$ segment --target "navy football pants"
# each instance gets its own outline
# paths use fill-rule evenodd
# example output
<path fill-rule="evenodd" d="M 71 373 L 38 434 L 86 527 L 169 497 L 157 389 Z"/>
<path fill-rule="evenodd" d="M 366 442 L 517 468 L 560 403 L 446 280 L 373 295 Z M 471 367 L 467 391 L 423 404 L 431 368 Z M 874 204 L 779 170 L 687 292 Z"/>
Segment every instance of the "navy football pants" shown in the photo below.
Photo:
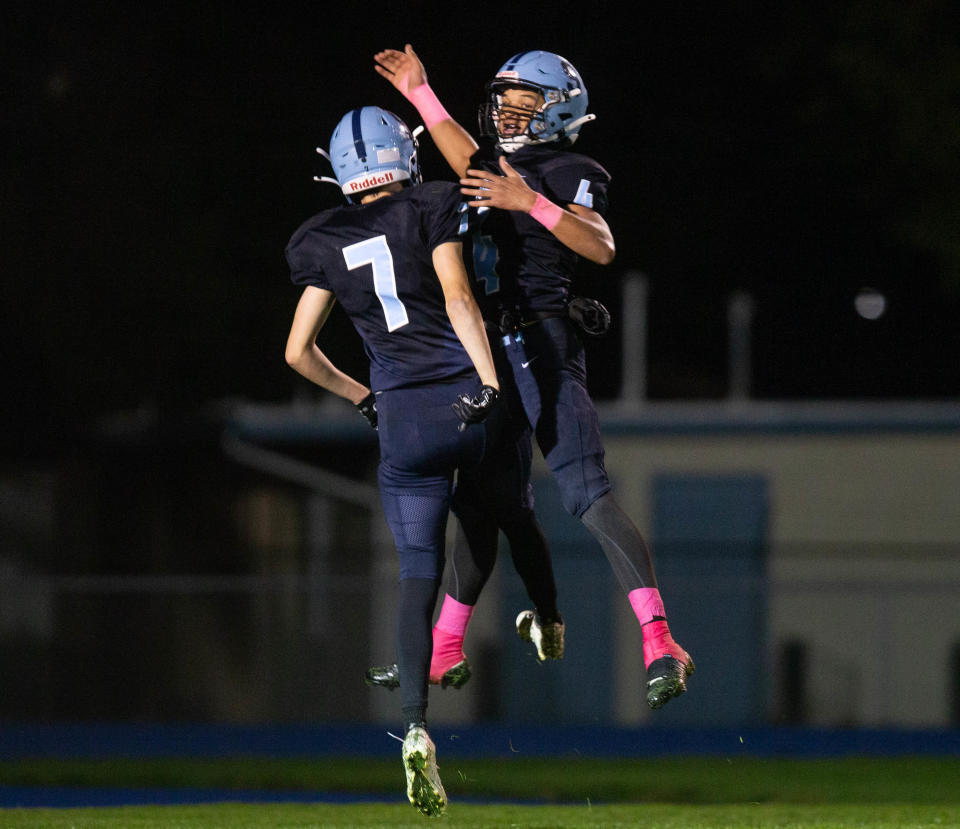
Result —
<path fill-rule="evenodd" d="M 405 723 L 424 721 L 427 702 L 428 676 L 432 644 L 432 617 L 444 559 L 445 532 L 455 471 L 467 474 L 478 467 L 489 434 L 496 430 L 497 416 L 487 418 L 492 422 L 470 426 L 461 431 L 451 405 L 459 393 L 476 394 L 481 385 L 476 377 L 461 382 L 383 391 L 377 395 L 378 429 L 381 457 L 378 480 L 385 516 L 398 550 L 400 587 L 397 616 L 397 661 L 400 676 L 401 702 Z"/>
<path fill-rule="evenodd" d="M 592 504 L 611 488 L 604 464 L 604 453 L 596 410 L 587 390 L 585 352 L 572 322 L 565 318 L 550 318 L 523 329 L 519 335 L 505 338 L 505 351 L 512 369 L 512 378 L 543 456 L 559 487 L 563 506 L 579 519 Z"/>
<path fill-rule="evenodd" d="M 501 385 L 501 401 L 507 412 L 502 434 L 485 455 L 478 476 L 460 476 L 454 495 L 452 508 L 459 520 L 454 550 L 445 575 L 444 591 L 461 603 L 475 605 L 496 561 L 499 533 L 502 529 L 508 543 L 513 563 L 541 619 L 558 619 L 557 596 L 550 553 L 544 534 L 534 514 L 531 478 L 532 458 L 531 430 L 517 390 L 512 380 L 512 371 L 498 334 L 491 347 Z"/>

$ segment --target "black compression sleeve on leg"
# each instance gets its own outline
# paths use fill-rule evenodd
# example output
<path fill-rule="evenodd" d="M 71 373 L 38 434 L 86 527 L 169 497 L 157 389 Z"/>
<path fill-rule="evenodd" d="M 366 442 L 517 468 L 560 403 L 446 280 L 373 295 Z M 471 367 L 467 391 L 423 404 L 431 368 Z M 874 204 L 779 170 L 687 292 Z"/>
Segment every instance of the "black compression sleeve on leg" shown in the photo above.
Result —
<path fill-rule="evenodd" d="M 513 562 L 539 617 L 542 622 L 550 622 L 561 621 L 557 603 L 557 592 L 549 547 L 541 527 L 532 512 L 527 512 L 514 521 L 506 522 L 502 528 L 509 543 Z"/>
<path fill-rule="evenodd" d="M 425 721 L 428 692 L 429 671 L 432 649 L 432 618 L 438 590 L 438 582 L 433 579 L 414 579 L 400 580 L 397 614 L 397 662 L 400 680 L 401 704 L 405 727 L 416 720 Z"/>
<path fill-rule="evenodd" d="M 493 570 L 497 557 L 499 529 L 491 518 L 471 509 L 462 507 L 457 510 L 458 519 L 453 554 L 448 557 L 444 582 L 444 591 L 459 602 L 471 606 L 476 605 L 480 595 Z"/>
<path fill-rule="evenodd" d="M 649 550 L 637 527 L 619 506 L 611 492 L 607 492 L 591 505 L 583 514 L 581 519 L 587 528 L 600 544 L 621 586 L 626 593 L 638 588 L 657 588 L 657 583 Z"/>

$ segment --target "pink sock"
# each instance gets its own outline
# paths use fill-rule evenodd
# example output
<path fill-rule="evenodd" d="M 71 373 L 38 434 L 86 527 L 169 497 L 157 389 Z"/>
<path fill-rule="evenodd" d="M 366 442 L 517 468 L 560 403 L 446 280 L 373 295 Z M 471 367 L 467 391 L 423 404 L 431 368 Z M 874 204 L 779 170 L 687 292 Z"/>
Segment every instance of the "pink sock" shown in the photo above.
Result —
<path fill-rule="evenodd" d="M 653 661 L 666 655 L 672 656 L 684 662 L 690 659 L 687 653 L 674 641 L 665 618 L 665 610 L 658 588 L 638 588 L 628 593 L 628 598 L 642 627 L 643 635 L 643 651 L 645 667 L 649 667 Z"/>
<path fill-rule="evenodd" d="M 645 625 L 650 622 L 656 617 L 666 618 L 664 606 L 658 588 L 639 588 L 628 592 L 628 599 L 641 625 Z"/>
<path fill-rule="evenodd" d="M 643 652 L 645 667 L 649 668 L 650 664 L 657 659 L 669 655 L 685 663 L 689 661 L 690 657 L 673 639 L 666 620 L 650 622 L 643 627 Z"/>
<path fill-rule="evenodd" d="M 433 647 L 430 670 L 430 681 L 436 683 L 440 682 L 447 670 L 465 659 L 462 648 L 465 635 L 474 607 L 458 602 L 446 593 L 437 622 L 433 629 Z"/>

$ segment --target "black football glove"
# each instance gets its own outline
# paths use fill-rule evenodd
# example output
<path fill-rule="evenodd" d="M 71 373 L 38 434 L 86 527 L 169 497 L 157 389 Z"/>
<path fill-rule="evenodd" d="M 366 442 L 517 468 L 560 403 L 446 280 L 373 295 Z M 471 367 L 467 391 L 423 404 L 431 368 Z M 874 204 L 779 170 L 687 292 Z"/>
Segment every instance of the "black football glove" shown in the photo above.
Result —
<path fill-rule="evenodd" d="M 601 336 L 607 332 L 611 323 L 611 318 L 610 314 L 603 304 L 596 300 L 583 297 L 573 297 L 568 304 L 568 313 L 571 319 L 587 334 L 593 336 Z"/>
<path fill-rule="evenodd" d="M 452 405 L 454 411 L 458 418 L 462 421 L 461 430 L 467 425 L 482 422 L 489 414 L 499 399 L 499 391 L 492 386 L 484 385 L 478 394 L 472 398 L 465 394 L 460 395 Z"/>
<path fill-rule="evenodd" d="M 367 421 L 372 428 L 378 430 L 378 415 L 376 407 L 376 401 L 374 393 L 371 391 L 365 398 L 355 405 L 359 412 Z"/>

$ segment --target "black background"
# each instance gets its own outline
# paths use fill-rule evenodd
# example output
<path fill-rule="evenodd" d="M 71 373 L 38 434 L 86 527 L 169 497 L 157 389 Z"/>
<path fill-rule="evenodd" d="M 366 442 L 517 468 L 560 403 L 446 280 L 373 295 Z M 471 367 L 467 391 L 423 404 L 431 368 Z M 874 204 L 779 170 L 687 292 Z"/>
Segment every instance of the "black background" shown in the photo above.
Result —
<path fill-rule="evenodd" d="M 727 302 L 733 291 L 748 291 L 755 303 L 752 392 L 756 398 L 939 398 L 960 396 L 960 232 L 960 23 L 953 3 L 941 2 L 638 4 L 628 11 L 606 4 L 286 3 L 278 8 L 224 5 L 35 3 L 6 6 L 3 39 L 4 148 L 0 186 L 4 451 L 11 456 L 50 455 L 100 414 L 139 407 L 180 418 L 224 397 L 284 402 L 308 386 L 283 363 L 284 342 L 297 298 L 282 253 L 289 235 L 309 215 L 338 201 L 336 189 L 310 180 L 322 168 L 315 153 L 345 111 L 367 103 L 387 106 L 414 126 L 416 113 L 372 68 L 375 51 L 413 42 L 446 109 L 472 131 L 484 84 L 508 56 L 539 47 L 569 58 L 584 77 L 597 120 L 584 128 L 578 149 L 598 159 L 612 174 L 610 222 L 617 242 L 617 259 L 606 269 L 584 266 L 581 289 L 609 304 L 617 326 L 606 340 L 590 343 L 591 387 L 599 400 L 615 396 L 620 382 L 619 328 L 641 318 L 638 309 L 620 307 L 620 279 L 626 271 L 642 271 L 648 279 L 649 398 L 717 398 L 727 394 Z M 366 379 L 358 339 L 339 313 L 322 334 L 321 345 L 342 366 Z M 887 297 L 887 313 L 872 322 L 856 315 L 853 298 L 866 285 Z M 425 135 L 421 155 L 427 178 L 453 178 Z"/>

